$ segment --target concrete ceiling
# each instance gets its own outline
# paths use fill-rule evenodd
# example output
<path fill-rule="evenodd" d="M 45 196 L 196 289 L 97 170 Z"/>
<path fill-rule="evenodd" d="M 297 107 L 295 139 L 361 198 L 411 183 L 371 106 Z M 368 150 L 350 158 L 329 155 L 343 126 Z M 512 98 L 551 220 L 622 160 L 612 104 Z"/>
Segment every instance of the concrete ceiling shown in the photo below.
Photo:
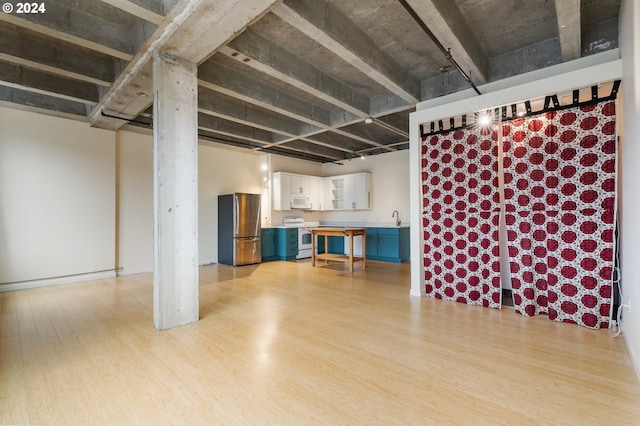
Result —
<path fill-rule="evenodd" d="M 152 118 L 152 53 L 158 49 L 199 64 L 199 132 L 202 140 L 244 150 L 274 153 L 321 162 L 338 161 L 355 156 L 385 153 L 408 148 L 408 117 L 418 102 L 470 88 L 425 30 L 430 30 L 476 86 L 618 47 L 618 0 L 46 0 L 44 12 L 28 14 L 0 13 L 0 105 L 86 121 L 97 127 L 115 130 L 126 125 L 149 129 Z M 372 124 L 363 123 L 366 117 L 375 118 Z"/>

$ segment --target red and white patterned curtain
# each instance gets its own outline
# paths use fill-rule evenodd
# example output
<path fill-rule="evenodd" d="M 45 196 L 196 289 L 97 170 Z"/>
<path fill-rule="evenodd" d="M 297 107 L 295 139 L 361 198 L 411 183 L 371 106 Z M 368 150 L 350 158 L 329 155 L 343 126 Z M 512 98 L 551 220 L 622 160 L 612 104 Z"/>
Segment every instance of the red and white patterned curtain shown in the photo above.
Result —
<path fill-rule="evenodd" d="M 515 310 L 523 315 L 547 314 L 553 320 L 579 324 L 591 328 L 608 328 L 611 307 L 614 242 L 616 177 L 616 118 L 614 101 L 604 101 L 596 104 L 547 113 L 513 121 L 503 126 L 504 142 L 504 191 L 506 214 L 508 248 Z"/>
<path fill-rule="evenodd" d="M 477 128 L 450 132 L 423 138 L 422 149 L 422 181 L 424 245 L 424 266 L 426 294 L 436 298 L 496 308 L 501 308 L 501 293 L 499 261 L 499 226 L 500 204 L 498 188 L 498 145 L 496 132 L 483 132 Z"/>

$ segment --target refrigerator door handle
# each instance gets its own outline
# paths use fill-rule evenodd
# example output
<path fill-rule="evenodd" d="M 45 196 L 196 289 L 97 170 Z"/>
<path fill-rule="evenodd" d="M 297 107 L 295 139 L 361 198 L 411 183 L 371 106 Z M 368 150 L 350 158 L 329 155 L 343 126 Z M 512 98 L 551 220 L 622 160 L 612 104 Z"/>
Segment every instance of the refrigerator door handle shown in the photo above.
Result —
<path fill-rule="evenodd" d="M 234 194 L 234 204 L 235 202 L 234 211 L 235 216 L 234 219 L 234 223 L 235 227 L 234 232 L 234 236 L 237 236 L 239 229 L 239 203 L 237 194 Z"/>

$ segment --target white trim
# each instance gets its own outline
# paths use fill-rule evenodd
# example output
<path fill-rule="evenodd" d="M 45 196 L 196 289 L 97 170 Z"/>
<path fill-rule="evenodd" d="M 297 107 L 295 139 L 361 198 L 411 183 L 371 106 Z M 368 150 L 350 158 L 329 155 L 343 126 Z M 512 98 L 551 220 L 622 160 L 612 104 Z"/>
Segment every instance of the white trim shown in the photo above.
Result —
<path fill-rule="evenodd" d="M 124 276 L 138 274 L 146 273 L 150 273 L 154 272 L 152 267 L 147 267 L 149 268 L 126 269 L 120 269 L 117 273 L 118 276 Z"/>
<path fill-rule="evenodd" d="M 636 360 L 640 359 L 635 353 L 633 346 L 627 337 L 627 333 L 625 331 L 625 321 L 622 321 L 618 326 L 622 328 L 622 332 L 626 347 L 628 351 L 629 357 L 631 359 L 631 363 L 636 374 L 636 378 L 640 381 L 640 365 Z M 618 309 L 625 309 L 621 306 L 619 306 Z"/>
<path fill-rule="evenodd" d="M 4 292 L 21 290 L 51 286 L 78 282 L 92 280 L 112 278 L 116 277 L 116 272 L 113 270 L 107 271 L 90 273 L 66 276 L 62 277 L 16 282 L 7 284 L 0 284 L 0 292 Z"/>
<path fill-rule="evenodd" d="M 427 295 L 424 284 L 423 252 L 423 242 L 424 236 L 422 223 L 421 168 L 421 144 L 419 132 L 419 123 L 415 119 L 415 113 L 411 113 L 410 118 L 409 130 L 410 132 L 410 145 L 409 166 L 410 180 L 409 184 L 410 214 L 410 270 L 411 284 L 410 295 L 415 296 Z"/>
<path fill-rule="evenodd" d="M 420 297 L 424 295 L 425 292 L 421 289 L 419 289 L 416 291 L 415 292 L 413 288 L 410 291 L 410 296 Z"/>

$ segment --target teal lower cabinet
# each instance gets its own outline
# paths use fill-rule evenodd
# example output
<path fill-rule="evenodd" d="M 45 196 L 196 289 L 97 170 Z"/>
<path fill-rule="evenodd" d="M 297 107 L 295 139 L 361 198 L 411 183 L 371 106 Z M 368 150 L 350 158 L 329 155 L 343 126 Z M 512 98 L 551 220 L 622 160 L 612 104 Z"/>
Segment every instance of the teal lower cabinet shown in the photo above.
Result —
<path fill-rule="evenodd" d="M 366 259 L 399 263 L 410 261 L 409 247 L 410 227 L 400 228 L 366 228 Z M 285 260 L 295 260 L 298 253 L 298 228 L 262 228 L 262 261 Z M 328 236 L 328 247 L 325 247 L 325 237 L 320 235 L 317 239 L 318 253 L 345 254 L 345 238 L 338 236 Z"/>
<path fill-rule="evenodd" d="M 287 260 L 295 260 L 298 253 L 298 232 L 297 228 L 262 228 L 261 240 L 262 252 L 262 261 Z"/>
<path fill-rule="evenodd" d="M 375 260 L 378 255 L 378 228 L 366 228 L 366 242 L 365 246 L 366 250 L 366 258 Z"/>
<path fill-rule="evenodd" d="M 277 255 L 279 260 L 295 260 L 298 253 L 298 228 L 276 228 L 277 232 Z"/>
<path fill-rule="evenodd" d="M 332 254 L 344 254 L 345 252 L 344 247 L 345 249 L 345 239 L 344 237 L 334 236 L 329 236 L 328 238 L 328 242 L 329 248 L 328 252 Z"/>
<path fill-rule="evenodd" d="M 277 233 L 275 228 L 262 228 L 261 238 L 262 256 L 262 261 L 269 261 L 278 260 L 279 258 L 277 254 Z"/>
<path fill-rule="evenodd" d="M 345 241 L 344 237 L 334 236 L 328 236 L 328 251 L 326 250 L 325 245 L 325 236 L 318 236 L 317 239 L 318 253 L 344 254 Z"/>
<path fill-rule="evenodd" d="M 372 260 L 377 260 L 400 263 L 410 260 L 409 244 L 410 235 L 408 226 L 401 228 L 367 228 L 366 237 L 366 258 Z"/>

